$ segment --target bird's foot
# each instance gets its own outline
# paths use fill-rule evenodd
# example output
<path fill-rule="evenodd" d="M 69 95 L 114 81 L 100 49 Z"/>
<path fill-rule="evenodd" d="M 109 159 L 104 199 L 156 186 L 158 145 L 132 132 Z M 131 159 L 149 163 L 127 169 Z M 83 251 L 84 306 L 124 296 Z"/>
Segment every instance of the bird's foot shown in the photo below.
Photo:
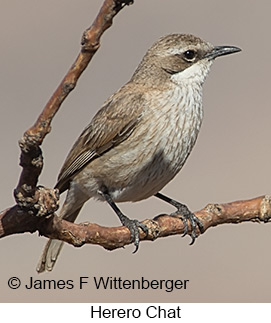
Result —
<path fill-rule="evenodd" d="M 192 240 L 190 243 L 191 246 L 195 241 L 198 236 L 197 233 L 197 228 L 199 228 L 200 232 L 203 233 L 204 231 L 204 227 L 202 223 L 199 219 L 199 218 L 195 216 L 195 214 L 190 211 L 187 206 L 176 201 L 173 201 L 174 205 L 177 209 L 178 210 L 170 214 L 170 216 L 181 218 L 184 224 L 184 231 L 183 236 L 185 236 L 188 232 L 188 221 L 190 222 L 191 228 L 191 233 L 190 235 Z"/>
<path fill-rule="evenodd" d="M 129 229 L 131 236 L 131 241 L 133 241 L 135 246 L 135 249 L 133 253 L 136 253 L 139 247 L 140 236 L 139 232 L 139 228 L 141 228 L 146 235 L 148 235 L 148 230 L 147 226 L 141 223 L 137 220 L 132 220 L 127 217 L 128 216 L 122 215 L 121 221 L 123 225 L 127 227 Z"/>
<path fill-rule="evenodd" d="M 132 220 L 125 216 L 118 207 L 112 199 L 106 187 L 102 187 L 104 188 L 99 192 L 113 209 L 119 218 L 122 224 L 122 225 L 126 226 L 129 230 L 131 235 L 131 241 L 133 241 L 135 246 L 135 249 L 133 253 L 137 252 L 137 251 L 139 247 L 140 236 L 139 232 L 139 228 L 141 228 L 146 235 L 148 235 L 148 230 L 147 226 L 141 223 L 137 220 Z"/>
<path fill-rule="evenodd" d="M 184 232 L 183 236 L 185 236 L 188 232 L 188 221 L 190 222 L 191 226 L 191 231 L 190 235 L 192 239 L 190 245 L 192 245 L 197 237 L 197 226 L 202 234 L 204 231 L 204 227 L 201 221 L 189 210 L 187 206 L 162 194 L 158 192 L 158 193 L 155 194 L 156 197 L 168 203 L 177 208 L 177 211 L 174 212 L 169 215 L 172 216 L 183 219 L 184 225 Z"/>

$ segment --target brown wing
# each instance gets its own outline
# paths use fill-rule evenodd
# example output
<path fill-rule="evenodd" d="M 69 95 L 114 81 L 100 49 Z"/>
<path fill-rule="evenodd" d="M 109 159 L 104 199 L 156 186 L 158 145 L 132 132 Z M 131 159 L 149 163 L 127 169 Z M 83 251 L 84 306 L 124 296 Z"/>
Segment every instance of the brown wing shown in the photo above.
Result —
<path fill-rule="evenodd" d="M 141 118 L 141 114 L 144 106 L 144 102 L 142 94 L 129 92 L 120 90 L 105 102 L 103 106 L 94 117 L 88 126 L 84 130 L 75 143 L 72 148 L 66 159 L 58 177 L 58 181 L 56 187 L 62 192 L 69 188 L 69 182 L 76 173 L 94 159 L 98 157 L 127 138 L 131 134 Z"/>

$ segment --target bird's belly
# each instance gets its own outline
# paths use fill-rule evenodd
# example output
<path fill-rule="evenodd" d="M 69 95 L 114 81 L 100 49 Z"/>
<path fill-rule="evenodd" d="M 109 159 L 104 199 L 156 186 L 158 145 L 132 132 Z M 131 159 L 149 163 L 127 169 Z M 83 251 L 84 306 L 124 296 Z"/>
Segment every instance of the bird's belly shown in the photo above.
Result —
<path fill-rule="evenodd" d="M 182 166 L 182 161 L 180 158 L 173 161 L 161 151 L 155 154 L 152 159 L 140 166 L 136 165 L 134 167 L 128 185 L 123 187 L 115 188 L 111 188 L 111 195 L 113 199 L 117 202 L 133 201 L 133 202 L 142 200 L 147 198 L 155 194 L 163 188 L 168 182 L 172 180 L 181 168 Z M 121 175 L 127 176 L 127 172 L 125 170 L 124 172 L 120 171 Z"/>
<path fill-rule="evenodd" d="M 134 162 L 132 166 L 127 170 L 124 164 L 123 169 L 119 169 L 118 176 L 123 177 L 123 179 L 129 178 L 129 180 L 125 186 L 111 191 L 111 196 L 116 202 L 133 201 L 138 201 L 149 197 L 155 194 L 159 191 L 169 182 L 173 179 L 180 170 L 185 162 L 194 144 L 190 143 L 189 146 L 181 140 L 176 142 L 176 138 L 170 142 L 168 137 L 163 146 L 160 142 L 160 147 L 145 157 L 145 161 Z"/>
<path fill-rule="evenodd" d="M 114 154 L 108 156 L 104 155 L 103 169 L 99 171 L 99 178 L 95 177 L 102 185 L 106 186 L 112 198 L 116 202 L 137 201 L 145 199 L 153 195 L 162 189 L 168 182 L 172 180 L 182 167 L 191 151 L 196 139 L 196 135 L 187 137 L 178 132 L 175 127 L 174 133 L 170 133 L 158 136 L 151 141 L 147 140 L 138 145 L 134 144 L 133 137 L 122 146 L 121 145 L 116 149 L 114 149 Z"/>

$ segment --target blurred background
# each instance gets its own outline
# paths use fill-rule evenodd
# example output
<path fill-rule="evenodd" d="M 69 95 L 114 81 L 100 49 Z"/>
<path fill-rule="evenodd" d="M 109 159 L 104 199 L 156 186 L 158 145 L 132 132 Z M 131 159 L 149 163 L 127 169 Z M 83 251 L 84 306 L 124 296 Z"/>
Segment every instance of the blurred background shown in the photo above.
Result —
<path fill-rule="evenodd" d="M 115 18 L 113 26 L 102 36 L 102 45 L 89 66 L 80 79 L 76 88 L 67 99 L 54 119 L 51 132 L 42 145 L 45 164 L 39 184 L 53 188 L 62 163 L 75 140 L 105 100 L 129 79 L 146 51 L 160 36 L 170 33 L 192 33 L 216 45 L 233 45 L 243 48 L 241 53 L 217 59 L 204 86 L 204 105 L 205 117 L 197 143 L 185 166 L 177 177 L 163 189 L 163 193 L 188 205 L 191 210 L 199 210 L 209 203 L 220 203 L 251 198 L 270 193 L 270 120 L 271 116 L 270 101 L 270 15 L 271 3 L 267 0 L 207 0 L 203 1 L 157 0 L 135 0 L 134 5 L 127 7 Z M 88 245 L 78 249 L 66 244 L 52 273 L 37 275 L 35 269 L 46 239 L 35 234 L 12 235 L 1 240 L 0 245 L 1 262 L 0 267 L 0 302 L 271 302 L 271 258 L 267 248 L 271 243 L 271 228 L 269 224 L 242 223 L 238 225 L 222 225 L 208 231 L 198 239 L 193 246 L 189 246 L 190 238 L 177 236 L 141 243 L 139 252 L 132 254 L 133 246 L 109 252 L 98 246 Z M 13 190 L 16 186 L 21 169 L 18 165 L 20 151 L 17 143 L 24 131 L 32 125 L 79 52 L 82 33 L 93 21 L 102 4 L 102 0 L 49 0 L 45 1 L 25 0 L 0 0 L 0 37 L 1 41 L 0 62 L 0 96 L 1 100 L 0 137 L 1 156 L 0 179 L 1 210 L 14 205 Z M 92 282 L 93 276 L 116 277 L 124 279 L 174 279 L 189 280 L 188 289 L 169 292 L 156 290 L 96 290 Z M 80 276 L 90 276 L 91 283 L 81 291 L 78 286 L 71 290 L 10 290 L 6 283 L 11 276 L 19 277 L 26 285 L 30 278 L 78 281 Z M 119 226 L 119 221 L 107 204 L 89 200 L 80 214 L 79 222 L 88 221 L 107 226 Z M 173 209 L 165 203 L 154 198 L 134 204 L 126 203 L 118 206 L 131 218 L 142 220 Z"/>

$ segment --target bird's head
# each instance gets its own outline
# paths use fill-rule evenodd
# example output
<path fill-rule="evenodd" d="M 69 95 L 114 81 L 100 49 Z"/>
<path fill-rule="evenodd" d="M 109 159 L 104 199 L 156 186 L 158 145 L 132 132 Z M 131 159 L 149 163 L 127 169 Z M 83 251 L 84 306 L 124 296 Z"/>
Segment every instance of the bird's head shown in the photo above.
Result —
<path fill-rule="evenodd" d="M 181 84 L 189 82 L 202 84 L 204 81 L 215 58 L 237 52 L 241 50 L 240 48 L 233 46 L 215 46 L 199 38 L 189 34 L 170 34 L 159 39 L 147 52 L 132 78 L 147 82 L 149 80 L 154 84 L 168 80 L 177 84 Z"/>

